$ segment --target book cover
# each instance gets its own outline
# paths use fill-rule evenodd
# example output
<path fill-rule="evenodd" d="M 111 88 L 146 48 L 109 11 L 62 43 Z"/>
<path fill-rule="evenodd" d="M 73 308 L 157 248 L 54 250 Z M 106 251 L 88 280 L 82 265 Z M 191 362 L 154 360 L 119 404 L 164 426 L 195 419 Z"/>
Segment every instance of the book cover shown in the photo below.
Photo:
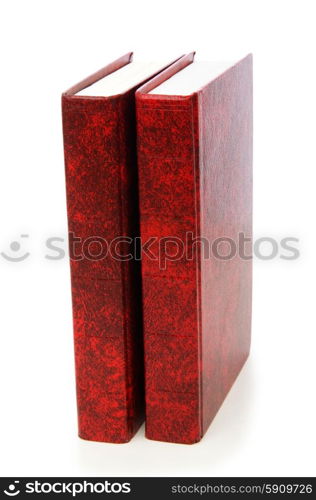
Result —
<path fill-rule="evenodd" d="M 247 358 L 250 346 L 252 270 L 251 249 L 252 227 L 252 57 L 248 56 L 190 95 L 172 95 L 154 94 L 150 91 L 194 61 L 190 53 L 136 91 L 137 129 L 141 235 L 144 251 L 142 257 L 142 276 L 144 328 L 146 413 L 146 435 L 149 439 L 190 444 L 200 440 L 216 414 Z M 247 242 L 244 256 L 239 248 L 240 239 Z"/>

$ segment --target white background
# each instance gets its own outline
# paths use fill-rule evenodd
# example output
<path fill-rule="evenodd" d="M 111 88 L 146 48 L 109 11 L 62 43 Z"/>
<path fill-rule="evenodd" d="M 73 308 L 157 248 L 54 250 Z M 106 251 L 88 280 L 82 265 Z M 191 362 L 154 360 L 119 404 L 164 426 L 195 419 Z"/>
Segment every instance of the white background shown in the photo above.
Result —
<path fill-rule="evenodd" d="M 0 379 L 1 387 L 0 438 L 0 475 L 25 475 L 166 475 L 215 476 L 314 475 L 313 454 L 315 447 L 315 299 L 315 212 L 316 129 L 315 14 L 313 1 L 155 1 L 29 1 L 2 2 L 0 26 L 1 48 L 1 113 L 0 251 L 15 255 L 9 248 L 12 241 L 21 242 L 20 254 L 28 250 L 32 254 L 22 263 L 10 263 L 0 256 L 1 322 Z M 253 339 L 251 357 L 203 440 L 194 446 L 168 444 L 145 440 L 143 428 L 128 445 L 116 445 L 85 442 L 77 438 L 73 364 L 72 331 L 68 260 L 48 261 L 45 257 L 44 241 L 49 236 L 66 237 L 66 213 L 60 107 L 61 91 L 131 49 L 146 60 L 179 55 L 193 49 L 204 60 L 233 59 L 254 52 L 255 117 L 254 192 L 255 235 L 282 238 L 289 235 L 299 238 L 300 258 L 294 262 L 277 258 L 272 261 L 254 261 L 254 286 Z"/>

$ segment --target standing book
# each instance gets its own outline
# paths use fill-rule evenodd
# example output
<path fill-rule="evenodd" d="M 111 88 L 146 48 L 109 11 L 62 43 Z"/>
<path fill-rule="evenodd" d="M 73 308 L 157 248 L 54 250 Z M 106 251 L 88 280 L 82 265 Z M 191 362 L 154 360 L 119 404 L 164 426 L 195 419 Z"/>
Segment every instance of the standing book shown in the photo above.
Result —
<path fill-rule="evenodd" d="M 142 257 L 142 273 L 144 328 L 146 414 L 146 435 L 149 439 L 188 444 L 198 442 L 204 434 L 230 389 L 248 356 L 250 346 L 252 270 L 251 249 L 252 225 L 252 55 L 233 65 L 222 63 L 211 64 L 194 62 L 193 54 L 189 54 L 175 63 L 136 91 L 141 238 L 144 251 Z"/>
<path fill-rule="evenodd" d="M 140 275 L 139 263 L 128 258 L 130 251 L 129 244 L 139 233 L 138 220 L 135 103 L 135 88 L 168 65 L 160 63 L 132 63 L 132 54 L 127 54 L 70 89 L 62 95 L 63 126 L 72 293 L 79 436 L 84 439 L 117 443 L 129 441 L 143 421 L 143 362 L 141 316 Z"/>

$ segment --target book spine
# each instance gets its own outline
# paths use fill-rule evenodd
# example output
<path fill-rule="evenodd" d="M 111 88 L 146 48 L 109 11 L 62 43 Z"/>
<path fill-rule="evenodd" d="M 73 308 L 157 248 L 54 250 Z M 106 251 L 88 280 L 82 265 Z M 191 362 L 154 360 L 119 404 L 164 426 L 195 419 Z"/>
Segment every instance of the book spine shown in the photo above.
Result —
<path fill-rule="evenodd" d="M 133 220 L 137 219 L 136 209 L 131 194 L 133 183 L 133 171 L 127 160 L 130 156 L 135 168 L 135 151 L 133 151 L 132 128 L 126 122 L 127 95 L 110 98 L 87 98 L 63 95 L 62 103 L 70 261 L 72 291 L 79 436 L 89 440 L 111 442 L 128 442 L 142 421 L 141 365 L 138 359 L 139 341 L 136 337 L 139 331 L 135 314 L 139 306 L 139 296 L 133 294 L 132 288 L 139 278 L 135 263 L 118 257 L 128 252 L 126 239 L 134 236 Z M 127 212 L 132 223 L 127 225 Z"/>
<path fill-rule="evenodd" d="M 137 115 L 138 155 L 142 260 L 145 366 L 146 424 L 146 438 L 179 443 L 194 443 L 201 439 L 200 328 L 200 269 L 199 250 L 196 240 L 199 234 L 199 163 L 198 96 L 194 95 L 189 97 L 171 97 L 136 94 Z"/>

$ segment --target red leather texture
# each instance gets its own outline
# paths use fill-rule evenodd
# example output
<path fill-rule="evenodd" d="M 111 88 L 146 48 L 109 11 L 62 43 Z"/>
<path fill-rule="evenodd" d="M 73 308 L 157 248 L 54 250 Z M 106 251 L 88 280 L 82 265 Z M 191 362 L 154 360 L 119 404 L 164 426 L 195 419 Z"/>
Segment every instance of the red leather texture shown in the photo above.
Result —
<path fill-rule="evenodd" d="M 107 246 L 102 245 L 100 258 L 95 259 L 100 253 L 100 246 L 95 239 L 100 237 L 109 243 L 115 238 L 123 236 L 133 238 L 139 235 L 135 108 L 134 88 L 123 94 L 110 97 L 95 97 L 74 95 L 75 93 L 128 63 L 132 57 L 130 53 L 65 92 L 62 97 L 63 124 L 68 220 L 70 239 L 72 292 L 79 434 L 84 439 L 117 443 L 129 441 L 144 420 L 143 367 L 143 348 L 141 316 L 141 292 L 139 263 L 134 260 L 117 260 L 106 254 Z M 121 244 L 120 253 L 126 255 L 129 251 L 127 245 Z M 73 249 L 73 235 L 82 239 Z"/>
<path fill-rule="evenodd" d="M 252 234 L 252 57 L 248 56 L 196 93 L 189 96 L 168 96 L 145 93 L 181 68 L 179 61 L 136 92 L 137 129 L 141 234 L 144 243 L 149 238 L 177 238 L 185 243 L 185 255 L 178 255 L 177 260 L 163 261 L 164 247 L 160 246 L 160 261 L 143 254 L 142 268 L 144 327 L 146 412 L 146 435 L 149 439 L 190 444 L 200 440 L 219 408 L 248 356 L 250 344 L 251 312 L 252 261 L 237 254 L 228 260 L 224 257 L 231 252 L 217 244 L 218 252 L 204 253 L 202 244 L 194 243 L 194 238 L 204 238 L 211 244 L 219 238 L 230 238 L 238 246 L 239 232 L 251 240 Z M 158 246 L 157 240 L 150 248 L 157 256 Z M 192 63 L 192 56 L 187 56 L 184 65 Z M 191 241 L 185 238 L 189 232 L 192 236 Z M 172 254 L 171 246 L 166 254 Z"/>

